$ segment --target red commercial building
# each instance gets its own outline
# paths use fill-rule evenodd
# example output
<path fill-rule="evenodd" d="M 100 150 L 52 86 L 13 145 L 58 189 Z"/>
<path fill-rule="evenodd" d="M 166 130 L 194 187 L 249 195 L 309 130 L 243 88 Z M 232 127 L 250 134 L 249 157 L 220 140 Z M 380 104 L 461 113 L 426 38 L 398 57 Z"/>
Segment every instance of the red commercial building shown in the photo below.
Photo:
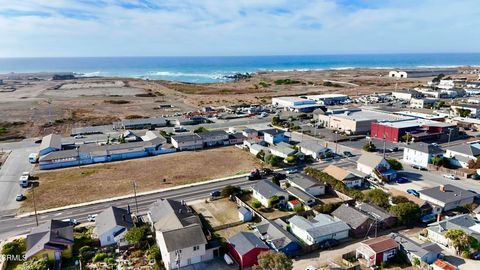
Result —
<path fill-rule="evenodd" d="M 371 137 L 377 139 L 384 140 L 396 143 L 402 141 L 403 136 L 408 133 L 410 142 L 412 140 L 416 142 L 430 140 L 444 140 L 450 135 L 452 140 L 458 133 L 458 129 L 455 125 L 447 123 L 435 121 L 416 119 L 417 120 L 396 121 L 372 123 L 371 126 Z"/>

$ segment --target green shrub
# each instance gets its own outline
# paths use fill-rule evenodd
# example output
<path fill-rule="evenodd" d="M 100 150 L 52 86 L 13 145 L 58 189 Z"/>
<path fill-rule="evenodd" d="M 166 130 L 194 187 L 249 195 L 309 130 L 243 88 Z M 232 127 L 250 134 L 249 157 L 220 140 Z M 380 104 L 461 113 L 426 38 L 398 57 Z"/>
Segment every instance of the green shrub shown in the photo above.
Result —
<path fill-rule="evenodd" d="M 141 250 L 136 250 L 131 253 L 131 257 L 138 258 L 144 257 L 143 256 L 143 251 Z"/>
<path fill-rule="evenodd" d="M 26 239 L 24 238 L 19 238 L 21 239 L 16 239 L 11 242 L 6 243 L 3 247 L 2 250 L 1 254 L 6 255 L 21 255 L 26 252 Z"/>
<path fill-rule="evenodd" d="M 257 201 L 259 200 L 254 199 L 252 202 L 252 207 L 256 209 L 260 208 L 262 206 L 261 202 Z"/>
<path fill-rule="evenodd" d="M 402 170 L 403 168 L 403 166 L 398 160 L 394 159 L 387 159 L 387 161 L 390 165 L 392 169 L 397 170 Z"/>
<path fill-rule="evenodd" d="M 294 205 L 293 211 L 297 213 L 300 212 L 302 212 L 304 209 L 302 205 L 296 205 L 295 207 Z"/>
<path fill-rule="evenodd" d="M 159 248 L 155 243 L 154 245 L 150 246 L 145 253 L 149 260 L 160 258 L 161 253 Z"/>
<path fill-rule="evenodd" d="M 103 261 L 107 258 L 109 258 L 113 256 L 110 254 L 99 252 L 101 253 L 97 253 L 93 258 L 92 261 L 95 262 L 99 262 Z"/>

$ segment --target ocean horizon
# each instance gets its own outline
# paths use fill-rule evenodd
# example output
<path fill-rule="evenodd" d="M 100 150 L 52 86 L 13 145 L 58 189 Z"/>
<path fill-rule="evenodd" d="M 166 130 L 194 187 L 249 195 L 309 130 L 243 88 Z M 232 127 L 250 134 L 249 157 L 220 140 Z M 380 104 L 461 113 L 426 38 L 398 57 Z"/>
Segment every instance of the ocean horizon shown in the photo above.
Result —
<path fill-rule="evenodd" d="M 161 80 L 168 80 L 197 83 L 207 83 L 227 81 L 226 76 L 233 75 L 237 73 L 252 73 L 264 71 L 275 71 L 339 70 L 359 68 L 385 69 L 404 68 L 453 68 L 463 66 L 480 66 L 480 53 L 419 53 L 415 54 L 367 54 L 321 55 L 247 56 L 168 56 L 150 57 L 146 56 L 134 57 L 62 57 L 28 58 L 0 58 L 0 74 L 13 73 L 60 72 L 73 72 L 82 76 L 122 77 Z"/>

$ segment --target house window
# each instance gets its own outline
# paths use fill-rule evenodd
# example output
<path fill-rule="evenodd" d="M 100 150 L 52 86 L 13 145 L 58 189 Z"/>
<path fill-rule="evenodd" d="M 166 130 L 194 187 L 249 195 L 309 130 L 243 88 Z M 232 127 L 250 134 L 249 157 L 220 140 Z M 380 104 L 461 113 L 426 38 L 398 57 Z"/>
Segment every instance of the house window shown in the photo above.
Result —
<path fill-rule="evenodd" d="M 199 250 L 199 246 L 197 245 L 198 246 L 194 246 L 193 249 L 194 251 Z"/>

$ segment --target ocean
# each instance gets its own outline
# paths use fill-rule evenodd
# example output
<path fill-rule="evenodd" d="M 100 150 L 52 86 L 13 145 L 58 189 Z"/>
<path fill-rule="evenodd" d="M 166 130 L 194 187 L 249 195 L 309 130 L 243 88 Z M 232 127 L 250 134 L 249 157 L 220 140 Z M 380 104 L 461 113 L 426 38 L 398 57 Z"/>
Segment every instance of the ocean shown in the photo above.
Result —
<path fill-rule="evenodd" d="M 199 83 L 205 83 L 226 81 L 225 76 L 237 73 L 264 71 L 315 70 L 363 68 L 443 68 L 463 66 L 480 66 L 480 53 L 453 53 L 449 54 L 373 54 L 351 55 L 273 56 L 192 57 L 95 57 L 73 58 L 0 58 L 0 74 L 14 72 L 18 73 L 35 72 L 73 72 L 87 76 L 110 76 L 168 80 Z"/>

